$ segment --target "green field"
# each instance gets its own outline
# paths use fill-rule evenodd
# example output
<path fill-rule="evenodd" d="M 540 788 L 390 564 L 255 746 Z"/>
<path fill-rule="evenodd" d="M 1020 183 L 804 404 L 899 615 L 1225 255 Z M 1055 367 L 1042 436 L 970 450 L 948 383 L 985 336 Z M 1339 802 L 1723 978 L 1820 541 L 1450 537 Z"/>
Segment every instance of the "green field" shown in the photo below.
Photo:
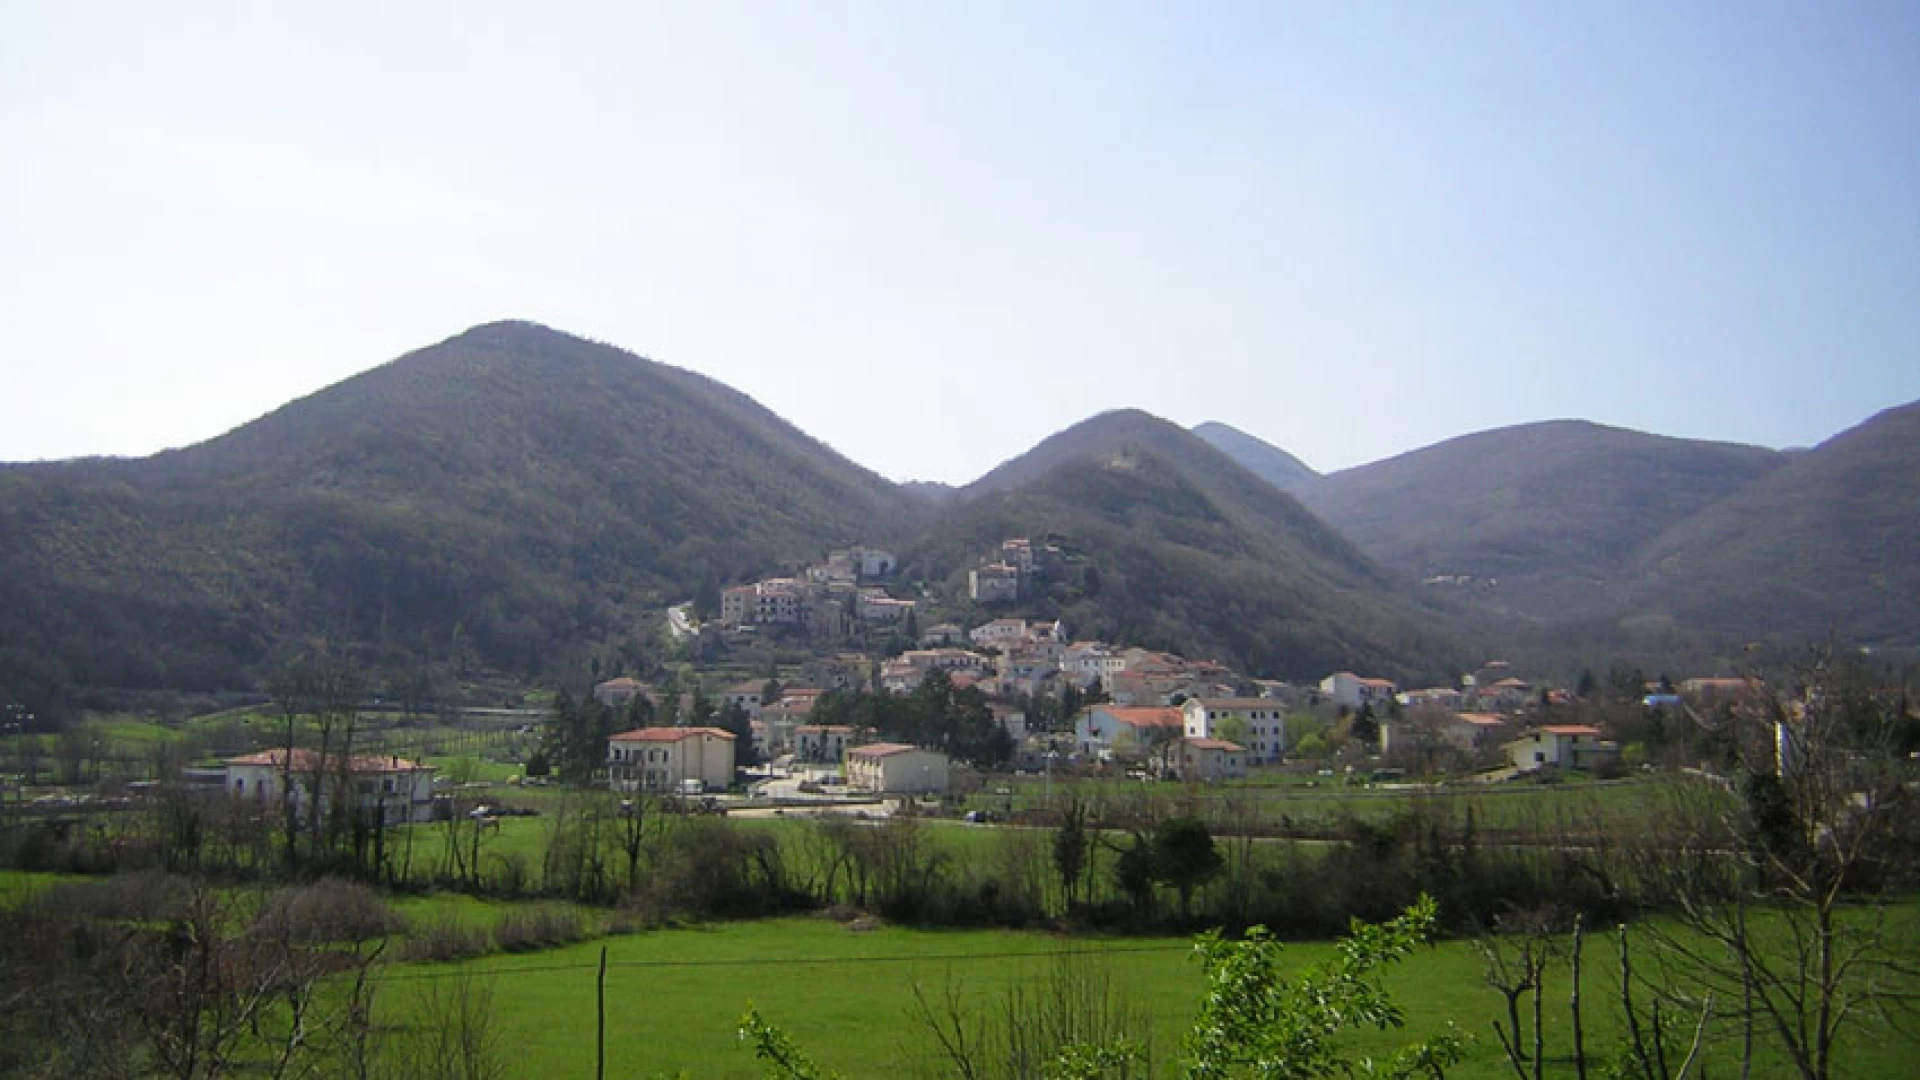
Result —
<path fill-rule="evenodd" d="M 1044 976 L 1057 952 L 1095 953 L 1138 1010 L 1150 1016 L 1155 1075 L 1177 1075 L 1181 1038 L 1198 1005 L 1202 976 L 1185 939 L 1070 940 L 1036 933 L 919 931 L 885 927 L 862 932 L 825 919 L 785 919 L 646 933 L 532 955 L 488 958 L 460 964 L 391 968 L 383 992 L 390 1007 L 407 1008 L 437 979 L 465 970 L 493 987 L 494 1024 L 521 1076 L 589 1075 L 593 1069 L 596 965 L 602 943 L 608 948 L 607 1004 L 609 1076 L 756 1077 L 759 1067 L 736 1037 L 736 1023 L 750 1002 L 821 1062 L 849 1077 L 942 1075 L 935 1048 L 909 1011 L 916 983 L 938 996 L 951 980 L 969 1004 L 991 1008 L 1011 981 Z M 1385 981 L 1407 1016 L 1404 1032 L 1359 1032 L 1345 1045 L 1382 1056 L 1401 1043 L 1440 1032 L 1450 1020 L 1471 1037 L 1467 1061 L 1448 1075 L 1488 1080 L 1513 1075 L 1487 1024 L 1502 1012 L 1501 998 L 1482 983 L 1480 960 L 1467 943 L 1449 941 L 1422 952 L 1391 971 Z M 1610 939 L 1589 940 L 1585 977 L 1587 1045 L 1592 1056 L 1612 1051 L 1621 1035 Z M 1885 1030 L 1862 1027 L 1843 1045 L 1836 1076 L 1907 1077 L 1915 1045 Z M 1548 1075 L 1573 1075 L 1567 1048 L 1569 982 L 1563 970 L 1548 982 Z M 1734 1075 L 1733 1047 L 1724 1040 L 1712 1048 L 1710 1075 Z M 1286 954 L 1302 967 L 1329 957 L 1327 943 L 1290 946 Z M 1782 1062 L 1766 1061 L 1755 1075 L 1776 1075 Z"/>

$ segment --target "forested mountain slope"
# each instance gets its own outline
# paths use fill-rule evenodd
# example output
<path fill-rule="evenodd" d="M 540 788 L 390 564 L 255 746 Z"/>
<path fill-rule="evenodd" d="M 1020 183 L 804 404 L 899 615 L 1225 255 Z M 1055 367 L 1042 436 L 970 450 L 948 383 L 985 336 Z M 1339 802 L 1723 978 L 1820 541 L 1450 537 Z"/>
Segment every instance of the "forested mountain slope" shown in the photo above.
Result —
<path fill-rule="evenodd" d="M 1184 429 L 1143 412 L 1107 413 L 1055 435 L 965 489 L 962 503 L 936 522 L 926 539 L 909 550 L 907 566 L 960 590 L 966 570 L 1010 535 L 1057 542 L 1073 557 L 1069 573 L 1024 610 L 1066 618 L 1074 635 L 1150 645 L 1197 657 L 1214 657 L 1258 674 L 1315 679 L 1340 666 L 1432 678 L 1454 670 L 1465 655 L 1453 634 L 1452 613 L 1410 600 L 1408 585 L 1384 572 L 1292 499 Z"/>
<path fill-rule="evenodd" d="M 1368 465 L 1329 474 L 1304 497 L 1310 507 L 1380 563 L 1417 578 L 1462 577 L 1455 591 L 1500 609 L 1547 621 L 1613 610 L 1625 599 L 1628 568 L 1655 537 L 1720 499 L 1784 466 L 1789 456 L 1758 447 L 1661 437 L 1579 421 L 1562 420 L 1506 428 L 1465 436 Z"/>
<path fill-rule="evenodd" d="M 1643 549 L 1635 561 L 1634 611 L 1672 615 L 1680 624 L 1726 634 L 1804 641 L 1834 633 L 1866 645 L 1920 647 L 1920 401 L 1886 411 L 1806 452 L 1793 455 L 1785 465 L 1670 528 Z"/>
<path fill-rule="evenodd" d="M 207 443 L 138 460 L 97 460 L 14 466 L 0 470 L 0 679 L 18 689 L 53 684 L 193 688 L 249 684 L 274 649 L 314 636 L 351 644 L 377 662 L 408 663 L 456 658 L 517 671 L 539 671 L 545 649 L 636 629 L 641 613 L 686 595 L 699 579 L 735 580 L 815 556 L 832 544 L 900 539 L 931 510 L 926 502 L 843 458 L 743 395 L 701 376 L 529 323 L 496 323 L 479 327 L 317 393 Z"/>

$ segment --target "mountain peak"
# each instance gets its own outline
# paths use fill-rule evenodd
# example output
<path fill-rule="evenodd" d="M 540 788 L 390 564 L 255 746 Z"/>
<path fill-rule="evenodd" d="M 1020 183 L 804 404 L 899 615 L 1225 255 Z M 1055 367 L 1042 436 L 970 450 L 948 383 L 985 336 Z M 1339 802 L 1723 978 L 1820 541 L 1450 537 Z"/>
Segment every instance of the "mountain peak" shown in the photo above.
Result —
<path fill-rule="evenodd" d="M 1282 449 L 1224 423 L 1209 421 L 1193 427 L 1193 433 L 1233 459 L 1245 468 L 1296 498 L 1305 498 L 1323 481 L 1322 476 L 1295 456 Z"/>

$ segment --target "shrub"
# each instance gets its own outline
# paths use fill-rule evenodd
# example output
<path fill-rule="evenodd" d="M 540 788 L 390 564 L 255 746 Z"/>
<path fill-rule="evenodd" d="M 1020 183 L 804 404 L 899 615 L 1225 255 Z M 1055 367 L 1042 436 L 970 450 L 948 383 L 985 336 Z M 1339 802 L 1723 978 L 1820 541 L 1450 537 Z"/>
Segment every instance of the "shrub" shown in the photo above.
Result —
<path fill-rule="evenodd" d="M 584 940 L 588 936 L 581 914 L 575 909 L 564 904 L 545 903 L 517 907 L 500 921 L 494 931 L 494 941 L 500 949 L 507 952 L 523 952 L 556 947 Z"/>
<path fill-rule="evenodd" d="M 255 931 L 277 939 L 310 944 L 361 942 L 398 933 L 405 927 L 399 916 L 370 887 L 338 878 L 326 878 L 310 886 L 281 888 L 270 895 L 253 921 Z"/>
<path fill-rule="evenodd" d="M 447 962 L 483 955 L 489 951 L 490 941 L 484 930 L 464 924 L 451 917 L 442 916 L 432 921 L 413 927 L 400 950 L 400 958 L 405 961 Z"/>

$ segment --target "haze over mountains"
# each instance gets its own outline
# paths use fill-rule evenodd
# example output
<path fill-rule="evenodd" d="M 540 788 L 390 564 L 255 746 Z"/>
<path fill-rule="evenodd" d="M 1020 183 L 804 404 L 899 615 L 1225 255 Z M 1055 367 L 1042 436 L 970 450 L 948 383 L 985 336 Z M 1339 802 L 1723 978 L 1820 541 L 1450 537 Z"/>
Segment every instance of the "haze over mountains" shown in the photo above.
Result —
<path fill-rule="evenodd" d="M 1566 420 L 1486 432 L 1324 477 L 1262 441 L 1214 423 L 1190 432 L 1141 412 L 1107 413 L 1063 431 L 962 489 L 889 483 L 714 380 L 532 324 L 496 322 L 407 355 L 200 445 L 136 460 L 89 460 L 0 467 L 0 697 L 43 701 L 71 686 L 197 689 L 252 687 L 279 654 L 325 637 L 381 668 L 476 665 L 528 677 L 566 669 L 587 647 L 651 634 L 661 607 L 707 583 L 727 584 L 792 567 L 838 545 L 865 541 L 899 548 L 912 575 L 939 590 L 1009 534 L 1057 538 L 1094 570 L 1041 601 L 1077 631 L 1219 658 L 1254 673 L 1301 677 L 1352 666 L 1410 678 L 1441 677 L 1495 645 L 1471 610 L 1494 612 L 1506 626 L 1637 628 L 1726 639 L 1846 632 L 1884 646 L 1920 644 L 1920 405 L 1894 409 L 1803 454 L 1660 437 Z"/>

